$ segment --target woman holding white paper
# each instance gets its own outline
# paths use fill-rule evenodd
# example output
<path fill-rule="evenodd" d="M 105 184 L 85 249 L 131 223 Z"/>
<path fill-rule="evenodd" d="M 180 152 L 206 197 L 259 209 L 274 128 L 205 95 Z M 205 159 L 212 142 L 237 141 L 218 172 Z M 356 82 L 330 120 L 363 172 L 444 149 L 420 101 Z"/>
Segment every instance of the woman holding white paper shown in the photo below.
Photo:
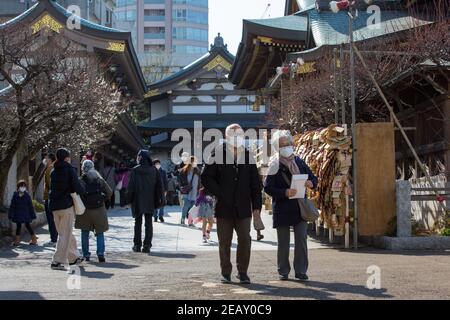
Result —
<path fill-rule="evenodd" d="M 290 239 L 290 228 L 293 227 L 295 238 L 294 265 L 295 277 L 302 282 L 308 280 L 307 272 L 308 266 L 307 237 L 307 222 L 301 218 L 300 207 L 296 197 L 297 189 L 291 189 L 291 185 L 293 176 L 302 179 L 297 175 L 307 175 L 307 179 L 304 187 L 314 189 L 317 185 L 317 179 L 304 161 L 294 154 L 293 138 L 289 131 L 285 130 L 278 130 L 272 136 L 272 145 L 275 152 L 270 164 L 268 174 L 264 184 L 264 191 L 272 197 L 273 201 L 273 227 L 277 229 L 278 243 L 277 261 L 280 280 L 288 280 L 288 276 L 291 268 L 289 261 Z"/>

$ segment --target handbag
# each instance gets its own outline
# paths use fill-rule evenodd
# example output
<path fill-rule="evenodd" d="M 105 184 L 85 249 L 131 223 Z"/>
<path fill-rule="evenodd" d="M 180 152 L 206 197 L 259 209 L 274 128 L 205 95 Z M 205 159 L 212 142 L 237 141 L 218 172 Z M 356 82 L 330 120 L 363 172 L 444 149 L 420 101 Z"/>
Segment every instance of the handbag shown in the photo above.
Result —
<path fill-rule="evenodd" d="M 81 197 L 76 193 L 71 193 L 71 196 L 73 200 L 73 204 L 76 216 L 77 215 L 83 215 L 86 209 L 85 206 L 82 201 Z"/>
<path fill-rule="evenodd" d="M 297 198 L 300 210 L 301 217 L 304 221 L 308 222 L 312 222 L 316 221 L 319 217 L 319 213 L 317 209 L 312 201 L 305 197 L 306 198 Z M 290 182 L 287 176 L 283 171 L 282 175 L 287 184 L 290 185 Z"/>
<path fill-rule="evenodd" d="M 116 190 L 119 191 L 123 188 L 123 183 L 121 179 L 117 184 L 116 186 Z"/>

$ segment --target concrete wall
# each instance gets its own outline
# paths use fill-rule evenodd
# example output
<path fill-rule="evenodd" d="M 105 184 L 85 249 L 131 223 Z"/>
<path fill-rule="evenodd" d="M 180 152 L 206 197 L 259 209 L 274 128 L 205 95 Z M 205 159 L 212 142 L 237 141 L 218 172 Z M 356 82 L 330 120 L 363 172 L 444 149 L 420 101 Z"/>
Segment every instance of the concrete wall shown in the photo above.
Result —
<path fill-rule="evenodd" d="M 444 211 L 437 201 L 433 200 L 434 201 L 412 201 L 412 216 L 414 221 L 418 222 L 420 226 L 426 230 L 433 230 L 436 222 L 445 215 Z M 440 175 L 431 177 L 436 187 L 442 188 L 446 186 L 450 186 L 444 174 Z M 424 178 L 410 179 L 412 188 L 429 188 L 429 185 Z M 432 193 L 428 191 L 424 192 L 412 191 L 412 195 L 417 194 L 429 194 Z M 447 202 L 447 208 L 449 205 L 448 200 Z"/>

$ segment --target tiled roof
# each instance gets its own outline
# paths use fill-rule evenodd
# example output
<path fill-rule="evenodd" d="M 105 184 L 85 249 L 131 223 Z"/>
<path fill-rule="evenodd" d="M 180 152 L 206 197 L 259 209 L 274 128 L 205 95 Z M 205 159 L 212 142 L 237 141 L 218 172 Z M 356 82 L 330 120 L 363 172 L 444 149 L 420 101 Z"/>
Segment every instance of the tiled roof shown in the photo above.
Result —
<path fill-rule="evenodd" d="M 408 12 L 396 10 L 381 10 L 381 20 L 379 24 L 375 25 L 368 24 L 373 14 L 365 11 L 359 11 L 358 17 L 354 21 L 354 40 L 357 41 L 373 38 L 409 29 L 429 23 L 430 22 L 412 17 Z M 336 13 L 329 11 L 323 11 L 319 13 L 315 10 L 308 11 L 312 32 L 316 46 L 329 45 L 335 45 L 343 43 L 348 43 L 349 39 L 349 20 L 347 12 L 343 11 Z"/>

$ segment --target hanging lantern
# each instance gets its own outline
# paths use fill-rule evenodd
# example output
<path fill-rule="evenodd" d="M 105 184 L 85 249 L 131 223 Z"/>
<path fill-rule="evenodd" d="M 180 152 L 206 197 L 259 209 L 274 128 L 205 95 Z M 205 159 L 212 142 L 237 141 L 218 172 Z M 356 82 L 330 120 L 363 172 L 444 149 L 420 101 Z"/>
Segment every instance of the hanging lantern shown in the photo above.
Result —
<path fill-rule="evenodd" d="M 329 4 L 331 11 L 335 13 L 339 12 L 341 10 L 347 9 L 349 6 L 349 1 L 347 0 L 342 0 L 340 1 L 331 1 Z"/>

